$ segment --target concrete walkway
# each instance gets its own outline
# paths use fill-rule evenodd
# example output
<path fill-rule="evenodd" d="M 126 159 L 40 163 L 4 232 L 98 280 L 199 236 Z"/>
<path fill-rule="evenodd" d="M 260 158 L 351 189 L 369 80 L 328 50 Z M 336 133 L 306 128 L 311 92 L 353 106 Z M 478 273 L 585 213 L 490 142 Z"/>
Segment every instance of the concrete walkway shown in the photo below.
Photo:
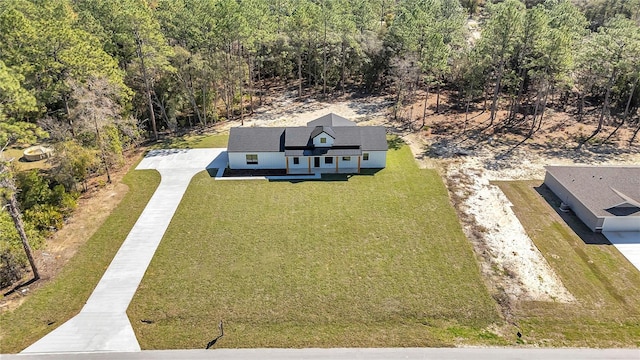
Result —
<path fill-rule="evenodd" d="M 640 232 L 609 232 L 605 231 L 603 234 L 636 268 L 640 271 Z"/>
<path fill-rule="evenodd" d="M 96 287 L 79 314 L 62 325 L 26 349 L 21 353 L 89 352 L 102 351 L 116 351 L 120 352 L 141 351 L 126 313 L 129 304 L 171 220 L 192 177 L 197 173 L 209 168 L 225 167 L 227 163 L 226 149 L 190 149 L 188 150 L 157 150 L 149 152 L 136 169 L 157 169 L 161 175 L 161 182 L 157 189 Z"/>

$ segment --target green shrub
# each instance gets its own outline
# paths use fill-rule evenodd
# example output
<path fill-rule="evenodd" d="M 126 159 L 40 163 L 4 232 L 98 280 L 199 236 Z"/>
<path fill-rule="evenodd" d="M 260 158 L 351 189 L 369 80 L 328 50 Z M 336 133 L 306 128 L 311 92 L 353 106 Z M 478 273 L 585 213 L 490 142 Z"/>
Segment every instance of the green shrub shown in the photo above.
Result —
<path fill-rule="evenodd" d="M 55 206 L 48 204 L 38 204 L 29 209 L 24 212 L 24 220 L 32 225 L 45 236 L 54 231 L 62 228 L 64 220 L 63 214 Z"/>

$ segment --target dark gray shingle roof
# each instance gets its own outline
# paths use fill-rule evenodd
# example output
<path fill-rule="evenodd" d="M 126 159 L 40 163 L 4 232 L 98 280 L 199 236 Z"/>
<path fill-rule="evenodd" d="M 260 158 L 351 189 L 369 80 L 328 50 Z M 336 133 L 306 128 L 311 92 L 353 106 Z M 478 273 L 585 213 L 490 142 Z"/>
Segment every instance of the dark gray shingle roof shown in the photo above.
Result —
<path fill-rule="evenodd" d="M 279 127 L 262 127 L 232 128 L 229 135 L 228 152 L 280 152 L 286 150 L 292 150 L 292 148 L 312 150 L 313 145 L 311 141 L 314 133 L 318 128 L 314 126 L 306 127 L 291 127 L 287 128 Z M 334 138 L 333 150 L 349 148 L 357 148 L 361 151 L 384 151 L 388 150 L 385 127 L 377 126 L 339 126 L 331 129 L 326 125 L 319 125 L 322 130 Z M 342 155 L 336 152 L 336 156 Z M 338 115 L 328 114 L 334 116 Z"/>
<path fill-rule="evenodd" d="M 592 212 L 597 216 L 610 216 L 620 214 L 620 212 L 611 210 L 616 206 L 627 203 L 629 199 L 635 202 L 640 202 L 640 166 L 546 166 L 546 170 Z M 640 211 L 625 214 L 640 217 Z"/>
<path fill-rule="evenodd" d="M 284 146 L 284 136 L 285 128 L 279 127 L 235 127 L 230 129 L 227 152 L 279 152 L 283 150 Z"/>
<path fill-rule="evenodd" d="M 285 156 L 359 156 L 363 153 L 360 149 L 348 148 L 340 148 L 336 149 L 332 148 L 316 148 L 314 149 L 295 149 L 291 150 L 289 149 L 285 150 Z"/>
<path fill-rule="evenodd" d="M 339 127 L 352 126 L 356 126 L 356 123 L 334 113 L 330 113 L 307 123 L 307 126 L 311 127 L 320 126 Z"/>

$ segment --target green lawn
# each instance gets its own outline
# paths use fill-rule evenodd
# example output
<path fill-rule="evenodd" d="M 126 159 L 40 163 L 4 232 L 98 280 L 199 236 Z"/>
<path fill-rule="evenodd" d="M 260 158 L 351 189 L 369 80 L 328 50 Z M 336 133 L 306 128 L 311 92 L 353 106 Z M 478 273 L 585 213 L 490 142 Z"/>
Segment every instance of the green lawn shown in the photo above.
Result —
<path fill-rule="evenodd" d="M 14 148 L 8 148 L 3 151 L 2 155 L 7 159 L 14 159 L 14 163 L 15 163 L 18 170 L 44 169 L 48 169 L 52 166 L 47 162 L 47 159 L 36 161 L 29 162 L 22 159 L 23 157 L 24 149 Z"/>
<path fill-rule="evenodd" d="M 460 343 L 501 344 L 505 342 L 486 328 L 501 321 L 494 302 L 483 285 L 470 243 L 465 238 L 440 177 L 435 171 L 417 169 L 408 146 L 389 151 L 387 168 L 371 176 L 353 176 L 347 181 L 269 182 L 263 181 L 215 181 L 203 171 L 194 178 L 127 312 L 143 349 L 202 348 L 217 332 L 217 322 L 224 319 L 225 335 L 217 347 L 311 347 L 450 346 Z"/>
<path fill-rule="evenodd" d="M 215 135 L 187 135 L 179 137 L 171 137 L 154 144 L 151 148 L 155 149 L 178 148 L 226 148 L 228 143 L 228 134 L 217 134 Z"/>
<path fill-rule="evenodd" d="M 55 280 L 30 295 L 20 307 L 13 311 L 4 312 L 0 316 L 0 353 L 11 353 L 20 351 L 65 322 L 79 312 L 118 250 L 152 195 L 159 183 L 160 177 L 156 171 L 148 170 L 144 171 L 131 171 L 122 181 L 129 186 L 129 192 L 100 228 L 78 251 Z"/>
<path fill-rule="evenodd" d="M 513 209 L 529 235 L 570 292 L 576 297 L 577 301 L 571 304 L 538 303 L 530 302 L 519 304 L 515 314 L 523 331 L 523 338 L 526 342 L 552 346 L 627 347 L 640 345 L 640 272 L 628 262 L 616 248 L 603 243 L 604 237 L 592 233 L 573 215 L 556 213 L 561 202 L 539 181 L 517 181 L 513 182 L 496 182 L 514 205 Z"/>

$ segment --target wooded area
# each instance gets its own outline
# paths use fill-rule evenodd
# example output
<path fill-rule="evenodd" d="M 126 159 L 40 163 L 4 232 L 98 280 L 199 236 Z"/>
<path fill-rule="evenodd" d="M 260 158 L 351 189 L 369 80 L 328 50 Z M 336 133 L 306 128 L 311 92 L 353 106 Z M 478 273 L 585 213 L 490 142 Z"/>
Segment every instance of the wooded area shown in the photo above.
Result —
<path fill-rule="evenodd" d="M 517 129 L 531 137 L 541 128 L 550 102 L 576 107 L 576 119 L 581 122 L 587 105 L 600 107 L 596 130 L 582 139 L 581 145 L 598 136 L 605 123 L 632 129 L 634 141 L 640 127 L 638 82 L 640 78 L 640 0 L 565 0 L 529 1 L 509 0 L 486 3 L 475 0 L 0 0 L 0 143 L 2 147 L 31 144 L 43 138 L 56 149 L 49 171 L 16 175 L 8 158 L 1 161 L 2 195 L 9 209 L 16 203 L 24 214 L 23 231 L 15 232 L 11 218 L 18 224 L 14 211 L 0 213 L 2 269 L 17 268 L 26 264 L 20 246 L 29 244 L 23 238 L 41 239 L 61 225 L 63 218 L 72 212 L 78 192 L 86 188 L 87 177 L 108 173 L 123 163 L 123 151 L 148 139 L 155 140 L 184 130 L 247 116 L 268 96 L 283 90 L 295 90 L 298 97 L 332 97 L 354 92 L 386 94 L 395 100 L 391 115 L 401 122 L 407 120 L 401 109 L 415 100 L 418 89 L 438 98 L 443 90 L 449 91 L 455 108 L 468 112 L 470 107 L 485 107 L 489 113 L 488 128 Z M 16 277 L 6 278 L 3 272 L 1 286 L 9 285 Z M 477 33 L 469 26 L 471 19 L 480 23 Z M 498 110 L 506 108 L 508 116 L 497 117 Z M 424 127 L 427 106 L 421 118 Z"/>

